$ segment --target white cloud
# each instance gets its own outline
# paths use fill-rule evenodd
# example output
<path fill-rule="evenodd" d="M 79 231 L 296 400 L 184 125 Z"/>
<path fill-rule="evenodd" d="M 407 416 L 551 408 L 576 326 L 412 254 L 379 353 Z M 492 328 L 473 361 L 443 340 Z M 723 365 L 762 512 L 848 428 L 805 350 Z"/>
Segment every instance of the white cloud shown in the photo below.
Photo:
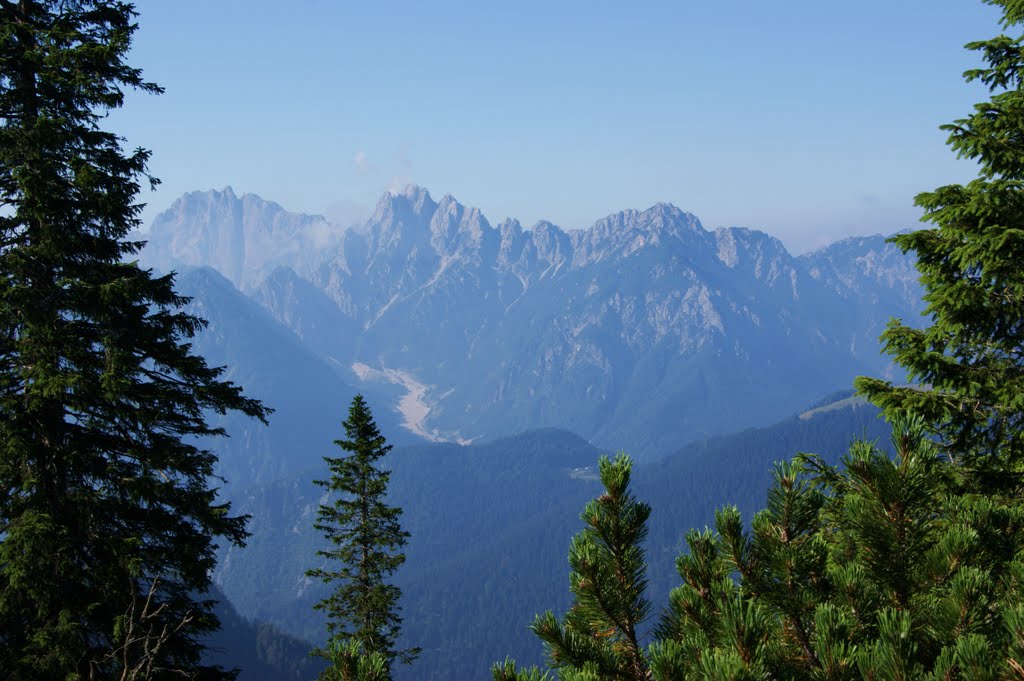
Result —
<path fill-rule="evenodd" d="M 389 184 L 388 191 L 394 194 L 404 191 L 405 187 L 416 182 L 416 173 L 414 165 L 411 159 L 412 144 L 408 143 L 403 143 L 395 155 L 393 161 L 396 170 L 393 174 Z"/>
<path fill-rule="evenodd" d="M 373 171 L 368 156 L 365 151 L 360 150 L 356 151 L 352 159 L 353 168 L 358 175 L 366 175 Z"/>
<path fill-rule="evenodd" d="M 414 177 L 407 175 L 396 175 L 392 177 L 388 187 L 388 191 L 393 194 L 398 194 L 403 192 L 408 185 L 415 184 Z"/>

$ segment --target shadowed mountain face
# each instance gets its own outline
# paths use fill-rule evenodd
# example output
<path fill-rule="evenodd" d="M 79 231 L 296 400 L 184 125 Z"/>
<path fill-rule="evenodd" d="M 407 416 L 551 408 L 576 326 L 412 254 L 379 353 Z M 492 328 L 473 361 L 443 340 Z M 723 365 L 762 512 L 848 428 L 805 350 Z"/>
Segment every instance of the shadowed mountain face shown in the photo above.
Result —
<path fill-rule="evenodd" d="M 229 498 L 239 489 L 270 481 L 322 463 L 322 457 L 337 451 L 332 441 L 344 434 L 341 425 L 353 396 L 361 389 L 348 384 L 332 364 L 308 350 L 294 332 L 271 317 L 264 309 L 240 293 L 229 281 L 210 268 L 187 268 L 177 274 L 176 290 L 193 298 L 189 310 L 210 322 L 193 340 L 195 350 L 213 366 L 226 366 L 224 377 L 243 387 L 248 396 L 259 399 L 276 411 L 269 416 L 269 428 L 236 412 L 209 415 L 210 424 L 223 427 L 229 436 L 206 442 L 218 455 L 217 474 L 226 480 L 225 491 Z M 366 396 L 390 440 L 398 444 L 418 439 L 403 431 L 388 405 L 394 401 L 394 393 L 371 391 Z"/>
<path fill-rule="evenodd" d="M 668 204 L 610 215 L 586 230 L 568 233 L 544 221 L 527 230 L 512 219 L 493 227 L 479 210 L 461 205 L 448 194 L 436 203 L 424 189 L 409 186 L 402 194 L 386 194 L 362 229 L 341 231 L 317 217 L 293 214 L 251 195 L 239 197 L 230 191 L 186 194 L 153 223 L 146 263 L 164 269 L 194 264 L 214 267 L 296 335 L 303 348 L 339 370 L 343 380 L 359 389 L 393 387 L 410 430 L 434 439 L 495 437 L 537 427 L 564 427 L 610 449 L 624 448 L 641 457 L 657 456 L 695 438 L 774 421 L 802 407 L 810 397 L 848 386 L 856 374 L 884 375 L 890 370 L 876 340 L 891 315 L 916 320 L 921 298 L 912 261 L 879 237 L 846 240 L 810 254 L 794 258 L 776 238 L 742 227 L 706 231 L 696 217 Z"/>

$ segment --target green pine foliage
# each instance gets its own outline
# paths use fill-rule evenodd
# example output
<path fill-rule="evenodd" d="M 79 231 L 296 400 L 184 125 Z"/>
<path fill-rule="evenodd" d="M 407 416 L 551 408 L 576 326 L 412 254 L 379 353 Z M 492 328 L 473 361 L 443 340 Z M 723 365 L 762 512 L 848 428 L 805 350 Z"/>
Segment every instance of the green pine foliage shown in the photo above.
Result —
<path fill-rule="evenodd" d="M 531 629 L 546 643 L 551 667 L 558 670 L 560 679 L 579 681 L 590 679 L 640 681 L 648 677 L 647 660 L 640 641 L 640 629 L 652 610 L 647 597 L 646 563 L 642 544 L 646 536 L 650 507 L 636 500 L 629 489 L 633 462 L 625 455 L 620 453 L 614 460 L 603 456 L 599 462 L 599 473 L 605 492 L 587 504 L 581 517 L 586 526 L 573 540 L 569 551 L 570 587 L 574 602 L 561 622 L 550 610 L 535 620 Z M 525 681 L 543 678 L 538 670 L 517 671 L 514 661 L 506 660 L 505 664 L 495 666 L 492 671 L 495 681 L 510 679 Z"/>
<path fill-rule="evenodd" d="M 329 667 L 318 677 L 323 681 L 390 681 L 389 666 L 388 658 L 380 652 L 365 652 L 361 644 L 356 640 L 351 640 L 344 644 L 336 640 L 331 642 L 327 649 L 320 654 L 329 661 Z"/>
<path fill-rule="evenodd" d="M 684 584 L 675 590 L 658 630 L 662 649 L 682 648 L 672 678 L 735 678 L 878 679 L 1013 678 L 1012 652 L 1013 630 L 1007 619 L 1019 606 L 1024 511 L 1014 499 L 963 493 L 961 468 L 942 456 L 917 419 L 894 424 L 894 458 L 866 442 L 855 443 L 841 465 L 832 468 L 811 455 L 777 468 L 767 508 L 755 516 L 748 531 L 732 508 L 720 511 L 715 532 L 692 533 L 678 567 Z"/>
<path fill-rule="evenodd" d="M 622 453 L 613 460 L 603 456 L 599 463 L 599 473 L 606 492 L 587 504 L 581 516 L 587 527 L 574 537 L 569 551 L 570 590 L 575 600 L 561 623 L 550 611 L 533 623 L 533 631 L 547 644 L 552 666 L 593 672 L 605 679 L 644 679 L 647 665 L 640 644 L 640 627 L 650 614 L 651 606 L 647 599 L 646 565 L 642 543 L 646 535 L 650 507 L 634 498 L 629 490 L 632 462 Z"/>
<path fill-rule="evenodd" d="M 262 420 L 268 412 L 191 352 L 189 340 L 204 322 L 182 311 L 187 300 L 175 294 L 172 276 L 156 277 L 131 260 L 142 244 L 127 239 L 139 223 L 139 179 L 157 182 L 147 174 L 148 151 L 124 152 L 121 139 L 99 126 L 108 112 L 122 105 L 125 90 L 161 91 L 125 62 L 137 24 L 131 3 L 98 0 L 0 2 L 0 305 L 0 678 L 21 680 L 151 678 L 203 672 L 206 679 L 232 676 L 201 666 L 199 638 L 218 627 L 207 593 L 217 540 L 240 544 L 246 535 L 244 518 L 233 516 L 210 485 L 216 456 L 196 443 L 223 432 L 207 424 L 206 413 L 237 410 Z"/>
<path fill-rule="evenodd" d="M 944 126 L 956 155 L 978 163 L 979 177 L 965 185 L 948 185 L 915 197 L 932 227 L 893 238 L 902 249 L 916 253 L 931 325 L 918 331 L 893 320 L 883 337 L 886 349 L 919 385 L 901 388 L 877 379 L 859 378 L 856 387 L 890 415 L 905 412 L 917 414 L 935 427 L 950 455 L 1009 457 L 1018 461 L 1024 454 L 1024 302 L 1024 199 L 1024 44 L 1021 37 L 1000 36 L 966 46 L 982 55 L 986 66 L 966 72 L 966 80 L 982 82 L 992 93 L 990 100 L 977 104 L 972 115 Z M 986 0 L 1004 10 L 1003 25 L 1008 29 L 1024 23 L 1024 11 L 1017 0 Z"/>
<path fill-rule="evenodd" d="M 641 545 L 649 509 L 628 493 L 629 459 L 602 460 L 602 478 L 607 492 L 588 505 L 583 516 L 587 528 L 574 540 L 570 553 L 572 606 L 561 623 L 551 612 L 537 618 L 532 628 L 547 646 L 550 667 L 563 679 L 698 679 L 712 681 L 775 678 L 838 681 L 849 679 L 1024 679 L 1021 653 L 1024 648 L 1024 509 L 1017 492 L 975 492 L 965 481 L 975 474 L 949 459 L 927 435 L 922 420 L 907 417 L 893 423 L 892 456 L 870 442 L 856 441 L 837 467 L 809 454 L 776 466 L 767 504 L 747 526 L 734 506 L 718 511 L 714 529 L 691 531 L 677 565 L 680 579 L 647 642 L 634 635 L 651 610 L 644 596 L 645 567 Z M 526 681 L 546 678 L 542 669 L 521 670 L 510 660 L 491 669 L 494 681 Z"/>
<path fill-rule="evenodd" d="M 386 497 L 390 472 L 377 467 L 376 463 L 392 449 L 381 434 L 363 397 L 357 394 L 351 405 L 348 418 L 343 424 L 348 439 L 334 441 L 348 456 L 324 458 L 331 472 L 330 479 L 314 481 L 335 496 L 330 505 L 320 505 L 316 527 L 333 545 L 317 554 L 325 559 L 325 566 L 309 570 L 306 574 L 324 581 L 334 589 L 330 596 L 313 607 L 328 614 L 328 648 L 316 650 L 316 654 L 332 662 L 322 679 L 374 679 L 387 677 L 394 659 L 410 664 L 418 655 L 420 648 L 396 649 L 396 643 L 401 627 L 399 587 L 386 581 L 406 560 L 401 550 L 410 535 L 400 527 L 401 509 L 387 505 Z M 385 677 L 376 676 L 380 658 Z M 370 676 L 347 676 L 353 669 Z"/>

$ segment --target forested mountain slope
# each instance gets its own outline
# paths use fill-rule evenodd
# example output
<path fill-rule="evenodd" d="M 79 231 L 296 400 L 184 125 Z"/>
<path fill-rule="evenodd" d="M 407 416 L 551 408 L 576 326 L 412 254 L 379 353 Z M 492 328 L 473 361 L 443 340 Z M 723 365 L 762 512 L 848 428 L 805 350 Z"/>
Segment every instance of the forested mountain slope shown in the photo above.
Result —
<path fill-rule="evenodd" d="M 550 607 L 565 608 L 568 602 L 566 554 L 571 536 L 579 529 L 582 505 L 601 490 L 593 475 L 599 450 L 563 431 L 539 431 L 480 445 L 435 444 L 395 448 L 386 461 L 392 472 L 390 501 L 404 509 L 402 525 L 411 532 L 407 562 L 395 576 L 403 591 L 404 642 L 425 649 L 413 668 L 398 668 L 399 679 L 482 678 L 490 663 L 510 653 L 520 661 L 541 660 L 541 645 L 526 628 L 535 614 Z M 816 451 L 835 461 L 856 432 L 877 439 L 886 431 L 873 409 L 857 404 L 803 418 L 793 417 L 770 427 L 692 444 L 659 462 L 636 469 L 635 493 L 654 507 L 648 549 L 654 602 L 663 604 L 666 591 L 678 581 L 673 566 L 687 530 L 711 522 L 715 507 L 736 503 L 746 515 L 763 506 L 773 461 L 787 459 L 799 451 Z M 269 622 L 292 634 L 317 641 L 323 634 L 323 623 L 311 605 L 324 595 L 319 584 L 302 577 L 305 569 L 314 566 L 321 539 L 311 526 L 322 492 L 310 482 L 324 471 L 313 469 L 302 475 L 255 488 L 238 501 L 237 510 L 252 515 L 250 547 L 223 552 L 215 579 L 243 616 Z"/>

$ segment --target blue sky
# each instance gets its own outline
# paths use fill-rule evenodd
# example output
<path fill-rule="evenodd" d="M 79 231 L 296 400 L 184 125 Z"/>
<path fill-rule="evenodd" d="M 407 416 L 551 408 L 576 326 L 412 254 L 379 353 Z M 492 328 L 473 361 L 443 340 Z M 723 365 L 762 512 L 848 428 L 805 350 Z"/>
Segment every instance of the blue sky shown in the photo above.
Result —
<path fill-rule="evenodd" d="M 976 0 L 861 0 L 857 2 L 743 0 L 478 2 L 349 2 L 335 0 L 142 0 L 132 63 L 167 89 L 163 96 L 133 95 L 109 122 L 131 145 L 153 149 L 151 171 L 165 182 L 156 193 L 144 193 L 146 222 L 185 191 L 229 186 L 277 201 L 290 210 L 325 214 L 345 224 L 367 217 L 382 191 L 413 182 L 480 208 L 493 223 L 515 216 L 526 226 L 545 218 L 568 229 L 584 227 L 613 211 L 667 201 L 698 215 L 707 228 L 734 224 L 768 231 L 797 252 L 852 234 L 886 233 L 918 224 L 915 193 L 973 177 L 973 166 L 950 153 L 937 126 L 963 116 L 986 94 L 960 77 L 978 61 L 962 44 L 997 34 L 998 12 Z"/>

